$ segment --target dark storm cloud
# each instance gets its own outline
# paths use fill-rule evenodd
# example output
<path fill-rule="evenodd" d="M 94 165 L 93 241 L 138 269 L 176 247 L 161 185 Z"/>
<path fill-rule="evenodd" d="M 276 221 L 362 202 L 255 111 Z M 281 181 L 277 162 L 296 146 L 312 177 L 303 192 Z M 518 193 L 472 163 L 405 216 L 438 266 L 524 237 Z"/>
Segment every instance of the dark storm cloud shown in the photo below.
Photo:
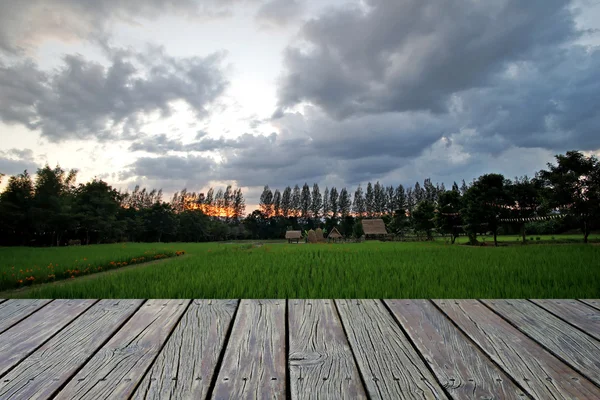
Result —
<path fill-rule="evenodd" d="M 158 111 L 165 117 L 171 114 L 171 102 L 182 99 L 194 110 L 200 119 L 208 114 L 206 107 L 221 95 L 227 86 L 227 81 L 221 68 L 224 53 L 217 53 L 204 57 L 173 58 L 167 55 L 161 47 L 153 47 L 144 52 L 117 51 L 112 55 L 109 66 L 86 60 L 80 55 L 67 55 L 61 68 L 51 73 L 43 73 L 33 62 L 23 62 L 11 65 L 0 65 L 0 118 L 6 123 L 20 123 L 32 129 L 40 128 L 42 136 L 55 142 L 71 138 L 81 138 L 111 139 L 120 134 L 128 139 L 136 134 L 141 114 Z"/>
<path fill-rule="evenodd" d="M 347 6 L 307 22 L 302 29 L 302 36 L 308 48 L 290 47 L 285 52 L 286 72 L 279 85 L 279 104 L 284 107 L 307 101 L 320 106 L 330 115 L 339 119 L 358 114 L 413 110 L 447 111 L 446 102 L 449 95 L 469 88 L 485 86 L 491 77 L 500 71 L 511 61 L 527 58 L 531 52 L 563 43 L 577 35 L 572 14 L 567 0 L 540 0 L 524 2 L 517 0 L 504 0 L 491 3 L 474 0 L 431 1 L 415 0 L 372 0 L 367 2 L 370 9 L 368 13 L 357 7 Z"/>
<path fill-rule="evenodd" d="M 142 178 L 153 180 L 178 180 L 183 181 L 188 180 L 192 180 L 201 186 L 211 180 L 214 176 L 215 162 L 211 159 L 206 157 L 189 155 L 187 156 L 176 156 L 144 157 L 140 158 L 130 165 L 128 170 L 119 176 L 123 180 L 133 177 Z"/>
<path fill-rule="evenodd" d="M 582 150 L 596 150 L 600 148 L 600 75 L 600 49 L 586 49 L 576 45 L 568 49 L 558 50 L 552 54 L 546 54 L 534 62 L 523 63 L 514 68 L 512 76 L 506 76 L 497 80 L 494 85 L 487 88 L 469 91 L 461 95 L 465 108 L 463 118 L 487 142 L 493 141 L 505 148 L 512 146 L 525 147 L 539 147 L 560 151 L 564 151 L 575 148 Z M 474 146 L 474 150 L 485 150 L 486 144 L 482 146 Z"/>
<path fill-rule="evenodd" d="M 34 173 L 40 165 L 34 160 L 32 149 L 11 149 L 4 151 L 0 151 L 0 174 L 4 174 L 8 176 L 20 174 L 26 169 L 30 173 Z"/>

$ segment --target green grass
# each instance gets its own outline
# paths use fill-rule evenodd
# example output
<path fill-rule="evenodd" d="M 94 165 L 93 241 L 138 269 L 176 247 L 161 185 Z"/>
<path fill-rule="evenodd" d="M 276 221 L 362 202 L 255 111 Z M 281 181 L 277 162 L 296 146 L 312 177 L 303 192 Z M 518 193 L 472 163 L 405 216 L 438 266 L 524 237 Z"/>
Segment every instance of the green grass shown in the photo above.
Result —
<path fill-rule="evenodd" d="M 158 258 L 175 256 L 177 249 L 175 245 L 170 245 L 129 243 L 94 246 L 84 246 L 36 248 L 24 247 L 0 247 L 0 290 L 12 289 L 34 284 L 68 279 L 72 276 L 77 277 L 108 270 L 118 268 L 124 264 L 129 265 L 153 260 Z"/>
<path fill-rule="evenodd" d="M 560 245 L 544 244 L 532 246 L 486 247 L 452 246 L 439 241 L 414 243 L 370 242 L 357 244 L 311 245 L 266 244 L 260 248 L 248 244 L 174 244 L 172 249 L 185 250 L 188 255 L 126 270 L 117 270 L 84 278 L 78 278 L 62 283 L 35 286 L 25 291 L 9 293 L 8 297 L 53 298 L 596 298 L 600 297 L 600 246 L 577 244 Z M 84 254 L 109 255 L 120 247 L 101 245 L 70 249 L 55 249 L 75 260 Z M 152 244 L 128 244 L 126 248 L 142 250 L 157 248 Z M 46 252 L 52 249 L 28 249 L 31 254 Z M 5 253 L 12 249 L 0 249 L 0 259 L 4 265 Z"/>
<path fill-rule="evenodd" d="M 562 234 L 560 235 L 527 235 L 526 239 L 528 243 L 542 242 L 569 243 L 583 243 L 583 234 Z M 497 237 L 498 243 L 517 244 L 522 241 L 522 237 L 519 235 L 502 235 Z M 478 241 L 482 242 L 483 241 L 488 244 L 493 244 L 493 236 L 478 236 Z M 600 241 L 600 234 L 590 234 L 588 238 L 589 242 L 596 242 Z M 461 236 L 455 241 L 460 244 L 468 243 L 468 236 Z M 444 238 L 437 238 L 437 240 L 444 241 Z M 537 239 L 539 237 L 539 242 Z"/>

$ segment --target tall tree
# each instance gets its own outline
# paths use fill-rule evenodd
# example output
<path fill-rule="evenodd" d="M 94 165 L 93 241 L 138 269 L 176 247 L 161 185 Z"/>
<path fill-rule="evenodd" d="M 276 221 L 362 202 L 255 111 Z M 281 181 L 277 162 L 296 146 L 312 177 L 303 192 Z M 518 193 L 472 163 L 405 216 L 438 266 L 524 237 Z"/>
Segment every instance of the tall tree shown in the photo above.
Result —
<path fill-rule="evenodd" d="M 292 194 L 291 207 L 293 211 L 293 215 L 297 217 L 298 216 L 300 215 L 301 203 L 301 190 L 297 184 L 294 187 Z"/>
<path fill-rule="evenodd" d="M 115 234 L 118 230 L 117 217 L 119 209 L 119 193 L 104 181 L 95 179 L 85 184 L 81 184 L 76 191 L 75 195 L 74 210 L 80 227 L 85 233 L 85 243 L 90 244 L 90 235 L 93 235 L 96 243 L 119 239 Z"/>
<path fill-rule="evenodd" d="M 280 216 L 281 214 L 281 195 L 280 190 L 276 189 L 273 195 L 273 215 L 276 216 Z"/>
<path fill-rule="evenodd" d="M 0 196 L 0 231 L 9 243 L 14 244 L 28 244 L 33 232 L 32 226 L 33 222 L 31 210 L 33 205 L 34 191 L 34 187 L 31 177 L 26 170 L 22 174 L 11 176 L 8 180 L 7 186 Z"/>
<path fill-rule="evenodd" d="M 451 242 L 453 245 L 460 232 L 461 218 L 460 214 L 461 204 L 461 196 L 458 190 L 452 190 L 441 193 L 438 198 L 438 212 L 435 217 L 435 223 L 439 231 L 445 234 L 451 234 Z"/>
<path fill-rule="evenodd" d="M 424 181 L 423 189 L 424 193 L 424 198 L 428 201 L 434 204 L 437 200 L 437 189 L 432 183 L 430 178 L 426 178 Z"/>
<path fill-rule="evenodd" d="M 268 217 L 272 216 L 273 204 L 273 194 L 271 190 L 267 184 L 264 188 L 259 201 L 259 205 L 261 213 Z"/>
<path fill-rule="evenodd" d="M 342 219 L 350 215 L 351 208 L 351 204 L 352 204 L 350 196 L 346 188 L 345 187 L 341 189 L 338 202 L 339 202 L 339 211 L 341 215 Z M 351 231 L 351 227 L 350 226 L 349 231 Z"/>
<path fill-rule="evenodd" d="M 44 168 L 38 169 L 35 182 L 35 190 L 33 202 L 33 215 L 35 222 L 37 232 L 43 236 L 50 235 L 51 239 L 50 243 L 59 245 L 63 235 L 67 230 L 72 229 L 75 222 L 71 208 L 72 204 L 75 178 L 76 180 L 77 170 L 64 171 L 59 165 L 53 169 L 46 165 Z"/>
<path fill-rule="evenodd" d="M 322 206 L 323 206 L 323 201 L 318 184 L 314 182 L 311 196 L 312 200 L 311 207 L 311 212 L 314 219 L 317 220 L 320 218 Z"/>
<path fill-rule="evenodd" d="M 422 188 L 419 182 L 416 182 L 414 188 L 413 193 L 414 195 L 415 205 L 426 199 L 424 190 Z"/>
<path fill-rule="evenodd" d="M 281 202 L 281 207 L 280 205 L 282 215 L 286 218 L 290 216 L 290 212 L 292 207 L 292 203 L 291 199 L 292 195 L 292 190 L 290 186 L 287 186 L 284 190 L 282 195 Z"/>
<path fill-rule="evenodd" d="M 413 188 L 409 187 L 406 191 L 406 206 L 410 216 L 412 213 L 416 204 L 415 194 L 414 196 Z"/>
<path fill-rule="evenodd" d="M 233 212 L 232 208 L 233 196 L 232 186 L 228 185 L 224 193 L 223 198 L 223 206 L 225 213 L 226 220 L 228 223 L 232 216 Z"/>
<path fill-rule="evenodd" d="M 242 217 L 245 211 L 245 201 L 241 188 L 239 188 L 235 190 L 233 198 L 233 218 L 237 221 L 239 221 Z"/>
<path fill-rule="evenodd" d="M 425 199 L 418 204 L 415 209 L 413 213 L 413 221 L 415 230 L 422 232 L 426 234 L 428 240 L 432 240 L 432 230 L 434 227 L 434 208 L 435 210 L 434 204 L 430 201 Z"/>
<path fill-rule="evenodd" d="M 326 187 L 323 196 L 323 214 L 324 218 L 328 218 L 331 211 L 330 202 L 330 193 L 328 187 Z"/>
<path fill-rule="evenodd" d="M 369 218 L 373 217 L 375 212 L 375 196 L 373 188 L 371 182 L 368 182 L 366 192 L 366 196 L 365 200 L 366 204 L 366 213 Z"/>
<path fill-rule="evenodd" d="M 404 214 L 406 211 L 407 206 L 406 201 L 406 196 L 404 188 L 402 184 L 399 184 L 396 188 L 394 192 L 394 212 L 399 211 Z"/>
<path fill-rule="evenodd" d="M 512 202 L 512 209 L 510 213 L 511 217 L 519 221 L 520 225 L 523 245 L 526 243 L 526 234 L 525 230 L 526 220 L 536 214 L 538 209 L 542 203 L 542 182 L 537 179 L 530 179 L 526 176 L 519 178 L 515 178 L 508 188 Z"/>
<path fill-rule="evenodd" d="M 539 176 L 546 188 L 545 195 L 551 207 L 559 208 L 570 215 L 579 222 L 584 235 L 584 242 L 587 243 L 590 232 L 600 221 L 600 163 L 595 156 L 588 157 L 577 151 L 569 151 L 564 155 L 556 155 L 556 165 L 548 162 L 548 169 L 540 171 Z"/>
<path fill-rule="evenodd" d="M 386 204 L 386 200 L 385 189 L 383 185 L 382 186 L 378 180 L 374 187 L 374 211 L 377 216 L 381 216 L 385 212 Z"/>
<path fill-rule="evenodd" d="M 388 215 L 393 215 L 393 213 L 397 208 L 394 195 L 395 191 L 393 186 L 388 186 L 390 187 L 386 187 L 386 208 L 385 213 Z"/>
<path fill-rule="evenodd" d="M 333 219 L 337 219 L 339 210 L 339 205 L 338 201 L 339 197 L 337 189 L 333 186 L 330 191 L 329 201 L 329 205 L 331 210 L 332 217 Z"/>
<path fill-rule="evenodd" d="M 458 184 L 454 180 L 451 191 L 461 192 L 460 191 Z"/>
<path fill-rule="evenodd" d="M 359 184 L 354 194 L 353 209 L 354 214 L 355 213 L 356 217 L 361 218 L 365 216 L 366 210 L 366 205 L 363 190 L 360 184 Z"/>
<path fill-rule="evenodd" d="M 460 190 L 462 196 L 464 196 L 466 193 L 469 187 L 466 183 L 464 179 L 463 178 Z"/>
<path fill-rule="evenodd" d="M 308 221 L 309 217 L 309 213 L 311 205 L 311 199 L 310 188 L 306 182 L 305 183 L 302 188 L 301 194 L 300 203 L 301 216 L 305 222 Z"/>
<path fill-rule="evenodd" d="M 486 231 L 493 231 L 495 247 L 497 244 L 497 232 L 500 224 L 499 219 L 507 214 L 507 210 L 506 206 L 510 204 L 510 193 L 507 189 L 507 183 L 502 174 L 487 174 L 479 177 L 469 188 L 463 199 L 463 208 L 461 212 L 471 244 L 477 243 L 476 234 L 482 230 L 482 225 L 486 225 Z"/>

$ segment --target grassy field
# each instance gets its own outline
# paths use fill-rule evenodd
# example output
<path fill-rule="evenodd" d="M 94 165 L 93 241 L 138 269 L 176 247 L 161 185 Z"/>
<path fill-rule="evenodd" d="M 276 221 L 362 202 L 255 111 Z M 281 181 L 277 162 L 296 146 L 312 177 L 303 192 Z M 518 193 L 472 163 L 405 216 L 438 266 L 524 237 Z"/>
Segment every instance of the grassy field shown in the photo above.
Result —
<path fill-rule="evenodd" d="M 85 257 L 91 266 L 121 257 L 137 257 L 147 251 L 159 252 L 184 250 L 188 255 L 121 270 L 117 270 L 45 285 L 35 285 L 24 290 L 3 293 L 4 297 L 54 298 L 596 298 L 600 297 L 600 246 L 577 244 L 539 244 L 526 246 L 486 247 L 453 246 L 438 241 L 411 243 L 369 242 L 357 244 L 319 245 L 266 244 L 257 248 L 251 244 L 181 243 L 169 245 L 146 244 L 104 245 L 55 249 L 0 249 L 0 271 L 8 271 L 11 265 L 56 262 L 66 266 Z"/>
<path fill-rule="evenodd" d="M 179 250 L 173 245 L 127 243 L 96 246 L 84 246 L 36 248 L 22 247 L 0 247 L 0 291 L 25 286 L 64 279 L 76 278 L 81 276 L 163 258 L 175 256 Z"/>

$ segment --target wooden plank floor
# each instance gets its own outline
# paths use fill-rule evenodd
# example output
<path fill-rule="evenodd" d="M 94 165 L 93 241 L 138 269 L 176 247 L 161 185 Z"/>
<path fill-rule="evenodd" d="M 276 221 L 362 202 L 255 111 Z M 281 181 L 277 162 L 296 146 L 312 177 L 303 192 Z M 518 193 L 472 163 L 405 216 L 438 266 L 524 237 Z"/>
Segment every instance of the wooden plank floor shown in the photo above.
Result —
<path fill-rule="evenodd" d="M 592 299 L 571 300 L 243 300 L 0 300 L 0 399 L 287 399 L 600 399 L 600 301 Z"/>

